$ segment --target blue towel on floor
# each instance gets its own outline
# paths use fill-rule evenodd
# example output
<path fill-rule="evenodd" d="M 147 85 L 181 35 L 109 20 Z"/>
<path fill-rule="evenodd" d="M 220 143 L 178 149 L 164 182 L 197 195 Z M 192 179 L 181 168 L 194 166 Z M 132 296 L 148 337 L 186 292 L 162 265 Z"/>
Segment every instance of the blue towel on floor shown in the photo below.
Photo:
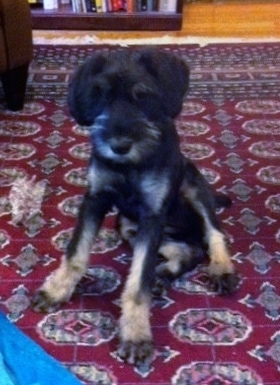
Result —
<path fill-rule="evenodd" d="M 53 358 L 46 353 L 43 349 L 26 336 L 9 321 L 4 315 L 0 313 L 0 385 L 52 385 L 56 384 L 63 385 L 82 385 L 79 381 Z"/>

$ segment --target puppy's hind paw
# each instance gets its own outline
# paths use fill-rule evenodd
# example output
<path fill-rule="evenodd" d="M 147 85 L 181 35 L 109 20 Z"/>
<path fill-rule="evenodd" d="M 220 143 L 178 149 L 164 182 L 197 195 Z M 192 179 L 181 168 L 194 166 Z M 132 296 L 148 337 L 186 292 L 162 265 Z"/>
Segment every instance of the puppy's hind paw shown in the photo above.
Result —
<path fill-rule="evenodd" d="M 171 284 L 171 280 L 165 277 L 162 277 L 156 276 L 154 284 L 152 288 L 152 293 L 154 297 L 160 297 L 164 296 Z"/>
<path fill-rule="evenodd" d="M 211 288 L 215 291 L 220 295 L 227 295 L 235 292 L 237 289 L 239 285 L 240 280 L 238 276 L 235 272 L 231 273 L 225 273 L 221 275 L 211 275 L 210 278 L 210 282 Z"/>
<path fill-rule="evenodd" d="M 31 300 L 31 305 L 33 309 L 35 312 L 46 313 L 51 313 L 55 311 L 59 308 L 60 304 L 61 303 L 56 302 L 55 303 L 51 297 L 50 297 L 46 291 L 42 290 L 39 289 L 34 295 L 32 299 Z"/>
<path fill-rule="evenodd" d="M 137 367 L 145 366 L 149 366 L 153 358 L 153 354 L 154 350 L 152 341 L 145 341 L 136 342 L 128 341 L 121 341 L 119 345 L 117 350 L 117 354 L 121 360 L 122 360 Z"/>

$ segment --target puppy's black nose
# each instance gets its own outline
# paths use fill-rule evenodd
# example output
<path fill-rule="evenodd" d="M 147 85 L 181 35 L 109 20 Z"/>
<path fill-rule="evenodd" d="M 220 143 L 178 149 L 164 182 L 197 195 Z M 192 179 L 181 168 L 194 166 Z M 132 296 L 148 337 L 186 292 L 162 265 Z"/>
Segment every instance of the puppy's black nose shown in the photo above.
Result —
<path fill-rule="evenodd" d="M 115 141 L 111 142 L 110 146 L 113 152 L 119 155 L 124 155 L 128 153 L 132 145 L 132 140 L 125 138 L 126 139 L 113 140 Z"/>

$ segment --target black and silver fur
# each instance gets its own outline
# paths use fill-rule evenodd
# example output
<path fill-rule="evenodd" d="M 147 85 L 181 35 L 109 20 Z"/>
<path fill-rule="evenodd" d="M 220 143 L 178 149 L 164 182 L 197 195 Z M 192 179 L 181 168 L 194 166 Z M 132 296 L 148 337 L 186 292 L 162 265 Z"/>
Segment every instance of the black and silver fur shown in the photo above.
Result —
<path fill-rule="evenodd" d="M 115 205 L 120 213 L 118 224 L 122 236 L 129 241 L 133 248 L 133 256 L 130 270 L 121 299 L 121 304 L 119 356 L 126 361 L 137 365 L 149 361 L 153 353 L 152 333 L 149 318 L 151 295 L 156 279 L 161 283 L 176 277 L 200 263 L 208 254 L 209 262 L 208 271 L 213 287 L 222 294 L 234 291 L 237 284 L 236 274 L 227 248 L 224 235 L 220 229 L 215 212 L 218 202 L 207 183 L 194 164 L 180 153 L 178 136 L 173 121 L 180 111 L 189 80 L 189 69 L 181 59 L 171 54 L 151 48 L 143 49 L 125 49 L 115 52 L 97 53 L 87 60 L 75 73 L 70 83 L 68 100 L 71 113 L 80 125 L 90 126 L 93 148 L 88 169 L 88 188 L 81 205 L 77 224 L 60 267 L 50 275 L 34 295 L 33 306 L 36 311 L 52 312 L 59 305 L 68 300 L 87 268 L 87 263 L 92 244 L 106 213 Z M 163 259 L 157 266 L 159 253 Z"/>

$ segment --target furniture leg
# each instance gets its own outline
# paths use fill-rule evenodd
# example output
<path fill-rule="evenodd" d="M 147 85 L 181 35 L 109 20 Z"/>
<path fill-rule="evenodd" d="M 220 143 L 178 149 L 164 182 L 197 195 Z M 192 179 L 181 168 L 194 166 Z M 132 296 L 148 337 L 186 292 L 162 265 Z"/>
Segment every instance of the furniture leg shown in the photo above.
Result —
<path fill-rule="evenodd" d="M 2 74 L 1 73 L 1 78 L 8 109 L 15 111 L 21 110 L 23 107 L 27 81 L 28 73 L 29 63 L 22 65 L 13 69 L 9 70 Z"/>

